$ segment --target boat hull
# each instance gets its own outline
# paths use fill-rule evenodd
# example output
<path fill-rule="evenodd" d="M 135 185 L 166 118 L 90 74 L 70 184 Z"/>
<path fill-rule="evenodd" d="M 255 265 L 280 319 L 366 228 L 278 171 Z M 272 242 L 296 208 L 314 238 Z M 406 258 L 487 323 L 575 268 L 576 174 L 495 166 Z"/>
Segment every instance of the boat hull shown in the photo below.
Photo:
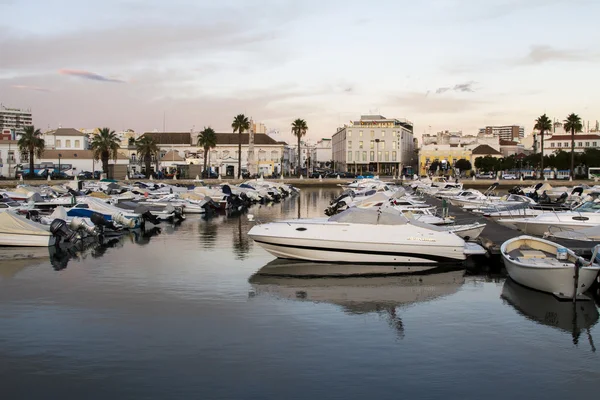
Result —
<path fill-rule="evenodd" d="M 8 233 L 0 233 L 0 246 L 12 246 L 35 247 L 49 247 L 55 245 L 56 239 L 54 236 L 38 235 L 16 234 Z"/>

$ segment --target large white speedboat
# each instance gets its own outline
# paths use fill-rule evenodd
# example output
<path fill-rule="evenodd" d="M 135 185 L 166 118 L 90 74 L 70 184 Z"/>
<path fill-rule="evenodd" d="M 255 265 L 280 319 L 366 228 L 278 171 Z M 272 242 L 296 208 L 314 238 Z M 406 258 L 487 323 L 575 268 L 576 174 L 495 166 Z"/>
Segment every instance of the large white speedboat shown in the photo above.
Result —
<path fill-rule="evenodd" d="M 529 236 L 519 236 L 503 243 L 501 247 L 501 254 L 509 276 L 518 283 L 537 290 L 554 294 L 560 297 L 572 298 L 575 294 L 575 269 L 579 267 L 579 274 L 577 284 L 577 296 L 590 289 L 600 270 L 600 265 L 593 263 L 589 263 L 579 257 L 572 251 L 550 241 Z M 566 254 L 564 259 L 559 259 L 559 249 Z M 596 257 L 594 253 L 592 260 Z"/>
<path fill-rule="evenodd" d="M 461 263 L 469 254 L 484 254 L 485 250 L 477 245 L 466 244 L 464 240 L 450 231 L 436 229 L 437 227 L 410 220 L 400 215 L 385 212 L 381 210 L 366 210 L 351 208 L 326 220 L 322 219 L 304 219 L 275 222 L 254 226 L 248 235 L 263 248 L 277 257 L 282 258 L 324 262 L 350 263 L 401 264 L 418 264 Z"/>
<path fill-rule="evenodd" d="M 511 228 L 515 228 L 524 233 L 531 235 L 544 236 L 546 233 L 554 231 L 574 230 L 576 231 L 600 225 L 600 213 L 583 213 L 572 211 L 567 212 L 546 212 L 531 218 L 520 218 L 500 219 L 496 222 Z"/>

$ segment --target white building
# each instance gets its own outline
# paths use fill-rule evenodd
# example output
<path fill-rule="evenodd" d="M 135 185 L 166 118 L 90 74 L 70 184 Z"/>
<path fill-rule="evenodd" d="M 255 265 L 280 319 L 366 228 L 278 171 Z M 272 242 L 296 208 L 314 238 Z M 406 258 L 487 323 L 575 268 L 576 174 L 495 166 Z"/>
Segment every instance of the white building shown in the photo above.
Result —
<path fill-rule="evenodd" d="M 16 166 L 21 164 L 21 156 L 20 152 L 18 148 L 18 140 L 0 140 L 0 177 L 9 178 L 14 178 L 15 174 Z"/>
<path fill-rule="evenodd" d="M 32 114 L 30 109 L 25 110 L 16 108 L 10 108 L 3 106 L 5 105 L 0 104 L 0 131 L 3 131 L 4 129 L 8 129 L 12 131 L 17 135 L 22 134 L 24 130 L 24 127 L 32 125 Z"/>
<path fill-rule="evenodd" d="M 517 125 L 508 125 L 504 126 L 488 126 L 479 130 L 479 134 L 490 135 L 496 136 L 503 140 L 511 141 L 513 140 L 517 140 L 524 138 L 525 134 L 524 127 Z"/>
<path fill-rule="evenodd" d="M 369 171 L 385 175 L 412 174 L 412 167 L 417 161 L 414 155 L 413 124 L 405 119 L 389 119 L 379 115 L 362 115 L 359 121 L 354 121 L 349 125 L 339 128 L 332 138 L 332 156 L 334 163 L 334 168 L 338 171 L 348 171 L 359 174 Z"/>
<path fill-rule="evenodd" d="M 550 137 L 545 137 L 544 142 L 544 154 L 550 154 L 560 150 L 567 151 L 571 151 L 571 135 L 560 134 L 558 135 L 553 135 Z M 587 148 L 597 148 L 600 144 L 600 135 L 596 134 L 591 134 L 582 133 L 578 134 L 575 134 L 575 152 L 581 153 Z"/>
<path fill-rule="evenodd" d="M 93 172 L 102 170 L 102 161 L 93 159 L 93 151 L 85 149 L 46 149 L 43 154 L 41 159 L 35 159 L 36 169 L 38 169 L 38 165 L 51 169 L 59 170 L 73 176 L 83 171 Z M 118 152 L 117 156 L 117 160 L 109 159 L 109 165 L 129 165 L 129 160 L 123 152 Z M 26 162 L 23 160 L 23 168 L 28 168 Z"/>
<path fill-rule="evenodd" d="M 166 155 L 169 151 L 173 151 L 185 161 L 168 163 L 169 157 L 161 157 L 160 169 L 172 166 L 188 166 L 192 164 L 204 165 L 204 150 L 196 146 L 198 136 L 189 132 L 148 132 L 143 135 L 152 137 L 158 145 L 162 154 Z M 240 137 L 239 133 L 217 133 L 217 146 L 209 151 L 207 165 L 215 172 L 223 176 L 237 177 L 238 167 L 238 145 Z M 254 134 L 254 158 L 256 165 L 256 170 L 259 175 L 278 175 L 282 172 L 285 142 L 278 142 L 265 134 Z M 241 134 L 242 152 L 241 165 L 243 173 L 248 170 L 249 133 Z"/>
<path fill-rule="evenodd" d="M 87 150 L 89 147 L 89 143 L 88 134 L 72 128 L 61 128 L 44 133 L 45 149 L 66 150 Z"/>
<path fill-rule="evenodd" d="M 315 168 L 327 168 L 331 167 L 331 162 L 333 158 L 332 147 L 332 140 L 328 138 L 322 138 L 316 143 L 312 149 L 312 154 L 311 159 L 313 160 Z"/>

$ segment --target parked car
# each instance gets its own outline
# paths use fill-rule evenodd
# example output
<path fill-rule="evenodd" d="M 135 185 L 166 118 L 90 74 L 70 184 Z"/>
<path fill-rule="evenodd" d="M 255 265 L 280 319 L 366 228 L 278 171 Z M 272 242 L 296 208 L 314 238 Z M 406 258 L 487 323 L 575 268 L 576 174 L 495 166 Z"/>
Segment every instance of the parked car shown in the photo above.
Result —
<path fill-rule="evenodd" d="M 503 174 L 502 177 L 502 179 L 509 180 L 515 180 L 517 179 L 516 175 L 512 174 Z"/>
<path fill-rule="evenodd" d="M 77 175 L 78 179 L 94 179 L 94 176 L 92 172 L 88 171 L 82 171 Z"/>
<path fill-rule="evenodd" d="M 144 179 L 146 177 L 145 174 L 144 174 L 140 172 L 135 172 L 131 174 L 130 178 L 133 179 Z"/>
<path fill-rule="evenodd" d="M 67 175 L 65 172 L 59 171 L 53 171 L 51 174 L 51 178 L 54 179 L 72 179 L 72 176 Z"/>
<path fill-rule="evenodd" d="M 496 177 L 495 173 L 491 172 L 488 172 L 486 173 L 477 174 L 476 177 L 476 178 L 481 179 L 493 179 Z"/>

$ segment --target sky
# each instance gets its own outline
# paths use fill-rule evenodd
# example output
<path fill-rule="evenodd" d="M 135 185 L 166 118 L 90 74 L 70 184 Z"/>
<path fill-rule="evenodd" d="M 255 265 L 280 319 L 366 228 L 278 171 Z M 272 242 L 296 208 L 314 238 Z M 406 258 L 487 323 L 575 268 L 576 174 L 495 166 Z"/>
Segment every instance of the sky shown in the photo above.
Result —
<path fill-rule="evenodd" d="M 298 117 L 307 120 L 309 138 L 331 137 L 338 127 L 365 114 L 381 114 L 389 118 L 404 118 L 413 122 L 416 135 L 444 130 L 474 133 L 485 125 L 519 124 L 531 131 L 535 118 L 544 113 L 561 120 L 573 111 L 593 125 L 600 116 L 600 31 L 597 20 L 600 11 L 600 1 L 592 0 L 359 0 L 107 0 L 92 2 L 77 0 L 0 0 L 0 63 L 0 103 L 10 107 L 31 108 L 35 126 L 44 129 L 59 127 L 129 129 L 137 131 L 186 131 L 211 126 L 218 131 L 230 131 L 233 117 L 241 112 L 290 138 L 290 123 Z"/>

